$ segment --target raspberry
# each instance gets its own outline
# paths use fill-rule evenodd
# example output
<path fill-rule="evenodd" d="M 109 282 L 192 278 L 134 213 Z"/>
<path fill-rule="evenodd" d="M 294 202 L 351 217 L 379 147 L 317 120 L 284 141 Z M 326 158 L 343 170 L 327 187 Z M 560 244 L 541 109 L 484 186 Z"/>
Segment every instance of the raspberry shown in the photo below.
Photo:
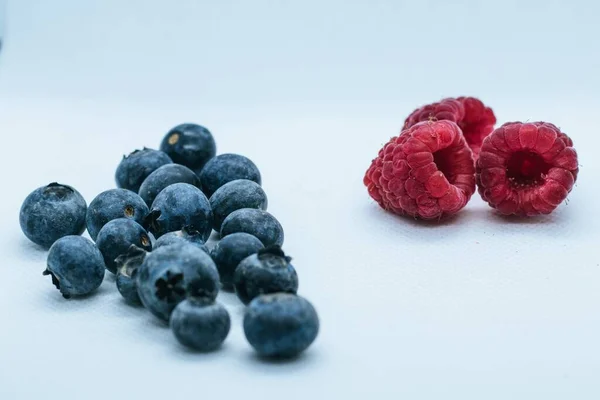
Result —
<path fill-rule="evenodd" d="M 439 102 L 426 105 L 416 110 L 406 119 L 403 129 L 406 129 L 421 121 L 434 120 L 448 120 L 457 123 L 476 157 L 478 156 L 484 138 L 492 132 L 496 122 L 496 118 L 491 108 L 485 106 L 479 99 L 472 97 L 445 98 Z"/>
<path fill-rule="evenodd" d="M 544 122 L 525 123 L 511 122 L 501 126 L 485 139 L 477 164 L 477 180 L 479 192 L 484 200 L 504 215 L 530 216 L 551 213 L 567 196 L 574 186 L 578 172 L 578 158 L 571 139 L 552 124 Z"/>
<path fill-rule="evenodd" d="M 374 159 L 364 178 L 364 182 L 371 197 L 379 203 L 382 208 L 401 215 L 407 215 L 428 220 L 437 219 L 456 213 L 466 205 L 475 190 L 475 167 L 471 152 L 458 126 L 450 121 L 428 121 L 419 123 L 402 132 L 400 136 L 392 138 L 380 151 L 378 157 Z"/>

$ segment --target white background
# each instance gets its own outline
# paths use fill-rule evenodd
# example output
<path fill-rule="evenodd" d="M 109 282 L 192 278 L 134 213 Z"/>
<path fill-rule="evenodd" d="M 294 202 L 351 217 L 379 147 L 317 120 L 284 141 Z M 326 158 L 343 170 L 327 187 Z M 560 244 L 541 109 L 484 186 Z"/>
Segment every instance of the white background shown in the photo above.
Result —
<path fill-rule="evenodd" d="M 199 1 L 66 1 L 9 1 L 5 46 L 0 57 L 0 237 L 0 399 L 163 399 L 167 398 L 298 399 L 355 398 L 392 399 L 598 399 L 600 395 L 600 231 L 598 210 L 600 77 L 598 3 L 581 1 Z M 166 130 L 183 121 L 203 123 L 214 133 L 220 152 L 241 152 L 260 166 L 271 207 L 286 229 L 285 249 L 293 256 L 300 276 L 300 293 L 312 301 L 320 313 L 322 330 L 315 344 L 298 361 L 271 364 L 255 358 L 241 331 L 242 308 L 232 294 L 220 296 L 234 318 L 231 334 L 222 350 L 208 355 L 188 352 L 144 310 L 125 306 L 109 276 L 95 296 L 65 302 L 42 273 L 46 254 L 25 239 L 18 226 L 19 206 L 29 191 L 53 181 L 71 184 L 90 201 L 97 193 L 114 186 L 113 175 L 121 155 L 144 145 L 156 148 Z M 361 177 L 381 145 L 397 132 L 407 114 L 421 104 L 457 95 L 476 95 L 494 108 L 500 122 L 512 120 L 548 120 L 570 134 L 580 155 L 581 174 L 567 204 L 548 217 L 517 221 L 499 218 L 476 195 L 459 217 L 441 224 L 422 224 L 384 213 L 368 198 Z"/>

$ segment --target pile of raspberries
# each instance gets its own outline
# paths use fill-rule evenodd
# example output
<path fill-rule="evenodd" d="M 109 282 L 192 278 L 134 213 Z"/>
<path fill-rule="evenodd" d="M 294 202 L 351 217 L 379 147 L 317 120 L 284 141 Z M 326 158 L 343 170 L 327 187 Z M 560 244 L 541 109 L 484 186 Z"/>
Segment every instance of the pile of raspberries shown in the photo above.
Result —
<path fill-rule="evenodd" d="M 370 195 L 381 207 L 394 213 L 426 220 L 440 219 L 455 214 L 467 205 L 477 186 L 481 197 L 492 207 L 504 215 L 531 216 L 550 213 L 565 199 L 574 186 L 578 172 L 578 158 L 571 139 L 553 124 L 545 122 L 509 122 L 494 130 L 496 118 L 492 110 L 474 97 L 459 97 L 446 99 L 417 109 L 407 118 L 400 134 L 389 141 L 379 152 L 364 176 L 364 183 Z"/>

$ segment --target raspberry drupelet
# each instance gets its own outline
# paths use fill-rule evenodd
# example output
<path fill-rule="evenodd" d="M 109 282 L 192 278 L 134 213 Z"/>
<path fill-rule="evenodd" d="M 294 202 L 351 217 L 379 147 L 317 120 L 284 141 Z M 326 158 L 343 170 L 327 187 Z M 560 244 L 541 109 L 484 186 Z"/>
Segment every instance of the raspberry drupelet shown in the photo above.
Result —
<path fill-rule="evenodd" d="M 491 108 L 485 106 L 479 99 L 472 97 L 460 97 L 456 98 L 447 98 L 435 103 L 424 106 L 414 111 L 410 115 L 405 121 L 403 129 L 407 129 L 419 122 L 431 120 L 448 120 L 456 123 L 461 129 L 469 146 L 473 151 L 475 157 L 478 156 L 483 141 L 493 130 L 496 122 L 496 118 Z"/>
<path fill-rule="evenodd" d="M 392 138 L 380 151 L 378 157 L 374 159 L 364 178 L 364 182 L 371 197 L 379 203 L 381 207 L 394 213 L 429 220 L 438 219 L 456 213 L 466 205 L 475 190 L 475 168 L 472 154 L 459 127 L 453 122 L 445 120 L 420 122 L 404 131 L 397 137 Z"/>
<path fill-rule="evenodd" d="M 501 126 L 485 139 L 477 164 L 477 180 L 479 193 L 489 205 L 505 215 L 531 216 L 550 213 L 565 199 L 574 186 L 578 172 L 578 158 L 571 139 L 554 125 L 546 122 L 535 122 L 531 123 L 511 122 Z"/>

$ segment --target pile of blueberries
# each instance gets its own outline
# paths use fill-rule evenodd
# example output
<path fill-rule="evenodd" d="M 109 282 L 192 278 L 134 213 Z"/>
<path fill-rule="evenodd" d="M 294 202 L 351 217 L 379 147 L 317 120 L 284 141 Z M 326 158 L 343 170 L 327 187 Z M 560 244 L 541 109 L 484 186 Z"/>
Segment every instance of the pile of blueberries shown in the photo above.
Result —
<path fill-rule="evenodd" d="M 157 317 L 168 322 L 176 338 L 184 345 L 200 351 L 216 350 L 227 337 L 231 324 L 229 314 L 225 307 L 215 301 L 219 290 L 234 291 L 246 307 L 243 326 L 247 340 L 262 357 L 293 357 L 308 348 L 318 335 L 319 321 L 315 309 L 307 300 L 297 295 L 298 279 L 296 271 L 281 248 L 284 240 L 283 228 L 274 216 L 267 212 L 267 197 L 261 186 L 261 175 L 255 164 L 246 157 L 235 154 L 216 155 L 216 144 L 210 131 L 197 124 L 182 124 L 169 131 L 161 143 L 160 151 L 146 148 L 134 152 L 123 158 L 116 171 L 117 188 L 100 193 L 88 206 L 80 193 L 70 186 L 54 183 L 37 189 L 26 198 L 20 211 L 20 225 L 25 235 L 37 244 L 50 249 L 45 272 L 64 298 L 88 295 L 100 286 L 107 270 L 116 276 L 117 289 L 129 304 L 141 304 Z M 214 229 L 221 238 L 210 251 L 205 244 Z M 86 228 L 93 242 L 81 236 Z"/>

